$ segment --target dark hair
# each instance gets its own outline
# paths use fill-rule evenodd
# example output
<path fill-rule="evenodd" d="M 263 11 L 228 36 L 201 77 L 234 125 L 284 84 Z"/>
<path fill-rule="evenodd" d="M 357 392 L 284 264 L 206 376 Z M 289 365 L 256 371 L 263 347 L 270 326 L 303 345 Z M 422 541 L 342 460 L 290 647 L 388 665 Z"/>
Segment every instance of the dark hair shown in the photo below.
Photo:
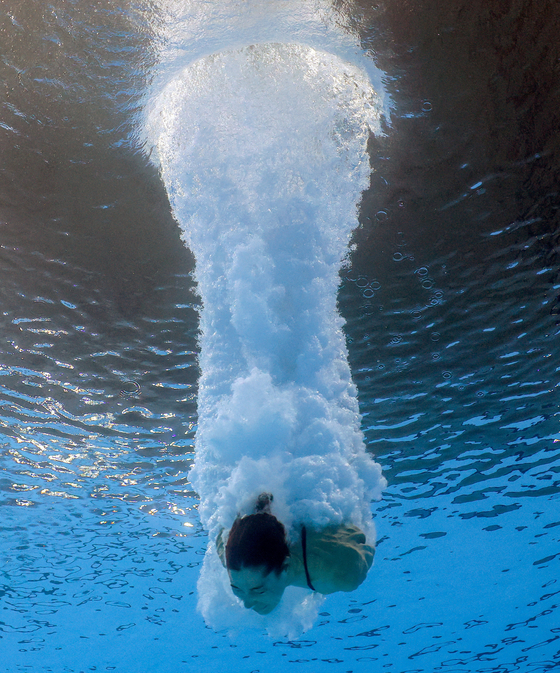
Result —
<path fill-rule="evenodd" d="M 229 534 L 225 552 L 227 569 L 239 571 L 243 567 L 255 567 L 264 566 L 267 574 L 273 571 L 279 575 L 289 553 L 284 525 L 270 513 L 270 504 L 273 498 L 268 494 L 261 494 L 257 500 L 256 513 L 235 519 Z"/>

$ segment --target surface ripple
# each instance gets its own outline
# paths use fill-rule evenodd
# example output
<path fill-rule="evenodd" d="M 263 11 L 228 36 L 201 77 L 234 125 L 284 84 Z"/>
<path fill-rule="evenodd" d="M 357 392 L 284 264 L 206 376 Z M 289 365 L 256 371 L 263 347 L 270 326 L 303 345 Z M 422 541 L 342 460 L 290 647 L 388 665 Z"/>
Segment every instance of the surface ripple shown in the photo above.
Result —
<path fill-rule="evenodd" d="M 109 0 L 91 3 L 21 1 L 0 9 L 3 52 L 0 131 L 0 433 L 1 566 L 0 571 L 0 660 L 5 673 L 77 673 L 87 670 L 166 673 L 197 670 L 334 672 L 388 670 L 398 673 L 544 673 L 557 669 L 560 658 L 559 569 L 560 556 L 558 367 L 559 259 L 559 8 L 554 2 L 488 3 L 341 3 L 367 51 L 384 70 L 396 107 L 385 137 L 371 140 L 372 188 L 364 195 L 350 265 L 344 270 L 339 298 L 368 448 L 382 465 L 390 487 L 373 510 L 379 539 L 374 567 L 358 592 L 329 596 L 316 626 L 300 640 L 269 640 L 254 634 L 233 641 L 206 628 L 196 609 L 195 587 L 207 540 L 197 514 L 198 498 L 188 482 L 196 427 L 198 299 L 192 277 L 193 260 L 182 245 L 158 175 L 141 158 L 132 133 L 153 58 L 154 27 L 165 13 L 153 3 L 140 6 Z M 189 26 L 188 2 L 176 10 L 178 26 Z"/>

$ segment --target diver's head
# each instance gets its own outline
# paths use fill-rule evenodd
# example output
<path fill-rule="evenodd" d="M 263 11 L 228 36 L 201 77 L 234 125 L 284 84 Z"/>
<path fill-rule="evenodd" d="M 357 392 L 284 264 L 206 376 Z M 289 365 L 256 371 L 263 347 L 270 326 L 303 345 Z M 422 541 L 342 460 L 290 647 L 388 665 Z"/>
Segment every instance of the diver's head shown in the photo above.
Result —
<path fill-rule="evenodd" d="M 240 570 L 228 570 L 232 590 L 235 596 L 241 600 L 246 608 L 251 609 L 262 615 L 268 614 L 274 610 L 280 602 L 284 591 L 287 585 L 287 572 L 276 573 L 273 571 L 267 574 L 264 566 L 249 567 L 244 565 Z"/>
<path fill-rule="evenodd" d="M 268 614 L 277 606 L 288 583 L 287 576 L 289 553 L 284 525 L 270 512 L 271 495 L 261 494 L 257 503 L 256 513 L 235 520 L 230 531 L 225 551 L 226 565 L 232 588 L 234 594 L 243 601 L 245 607 L 252 609 L 261 614 Z"/>

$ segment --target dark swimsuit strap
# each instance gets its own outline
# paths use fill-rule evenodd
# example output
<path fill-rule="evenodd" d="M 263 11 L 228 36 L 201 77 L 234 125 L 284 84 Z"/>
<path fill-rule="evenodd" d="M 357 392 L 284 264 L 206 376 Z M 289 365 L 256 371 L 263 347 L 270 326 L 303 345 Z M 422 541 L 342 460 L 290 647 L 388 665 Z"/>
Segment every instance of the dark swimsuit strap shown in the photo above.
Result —
<path fill-rule="evenodd" d="M 312 591 L 316 591 L 311 582 L 310 576 L 307 564 L 306 541 L 306 530 L 305 526 L 302 526 L 302 538 L 303 560 L 306 577 L 307 585 Z"/>

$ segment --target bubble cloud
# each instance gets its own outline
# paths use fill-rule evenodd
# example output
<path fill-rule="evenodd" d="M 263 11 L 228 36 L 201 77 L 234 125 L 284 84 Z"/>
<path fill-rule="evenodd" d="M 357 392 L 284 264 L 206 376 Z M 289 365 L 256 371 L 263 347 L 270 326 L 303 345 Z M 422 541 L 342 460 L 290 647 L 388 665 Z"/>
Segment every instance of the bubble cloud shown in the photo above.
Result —
<path fill-rule="evenodd" d="M 342 319 L 336 307 L 339 271 L 345 260 L 362 192 L 369 186 L 370 168 L 366 146 L 370 132 L 378 132 L 383 103 L 366 70 L 349 61 L 305 43 L 256 42 L 194 57 L 181 70 L 175 65 L 147 106 L 146 143 L 158 165 L 185 242 L 196 256 L 196 278 L 202 302 L 200 322 L 200 371 L 195 465 L 190 478 L 200 497 L 200 518 L 209 532 L 210 542 L 199 584 L 199 606 L 207 622 L 215 628 L 265 627 L 273 634 L 296 634 L 312 626 L 321 598 L 291 587 L 279 608 L 265 618 L 244 609 L 232 595 L 227 578 L 213 544 L 221 528 L 228 530 L 237 515 L 251 512 L 261 491 L 274 493 L 273 512 L 293 535 L 296 524 L 324 525 L 352 521 L 372 540 L 376 539 L 369 504 L 380 497 L 385 484 L 380 467 L 364 449 L 356 391 L 349 369 Z"/>

